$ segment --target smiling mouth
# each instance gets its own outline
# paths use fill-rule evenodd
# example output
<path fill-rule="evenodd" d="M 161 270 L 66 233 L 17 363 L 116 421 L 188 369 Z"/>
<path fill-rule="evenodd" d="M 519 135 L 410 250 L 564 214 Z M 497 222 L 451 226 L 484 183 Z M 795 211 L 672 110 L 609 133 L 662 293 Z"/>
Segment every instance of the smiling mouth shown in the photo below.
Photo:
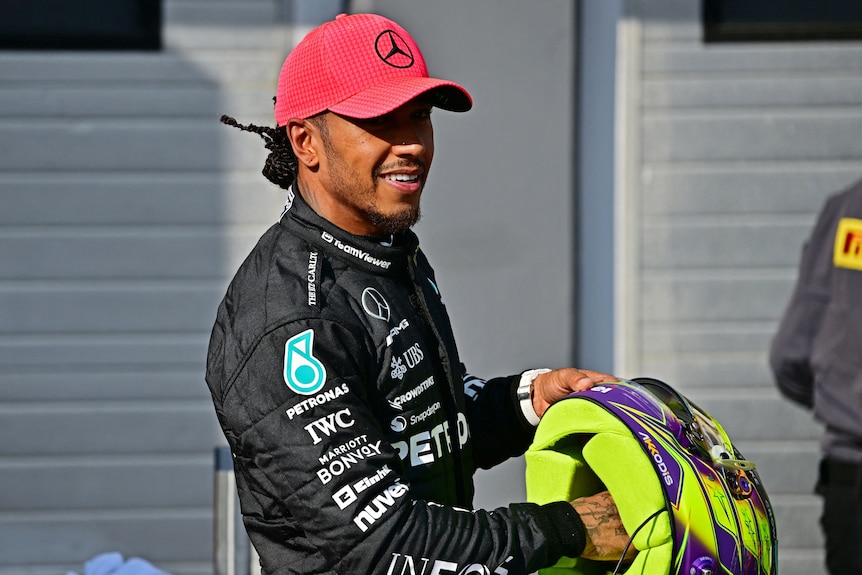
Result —
<path fill-rule="evenodd" d="M 382 178 L 388 180 L 397 182 L 410 183 L 415 183 L 419 181 L 419 175 L 399 174 L 387 174 L 382 176 Z"/>

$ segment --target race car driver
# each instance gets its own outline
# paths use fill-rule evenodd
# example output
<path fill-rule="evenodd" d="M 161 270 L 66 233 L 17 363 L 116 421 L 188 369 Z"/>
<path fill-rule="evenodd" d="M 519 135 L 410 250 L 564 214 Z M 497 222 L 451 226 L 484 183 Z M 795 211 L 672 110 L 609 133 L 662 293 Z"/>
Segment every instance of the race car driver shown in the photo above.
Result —
<path fill-rule="evenodd" d="M 288 192 L 282 219 L 265 233 L 240 268 L 219 307 L 208 354 L 207 379 L 219 420 L 232 451 L 244 523 L 267 575 L 326 573 L 435 574 L 442 573 L 528 573 L 553 564 L 564 555 L 617 561 L 628 538 L 608 493 L 542 505 L 523 503 L 493 510 L 472 510 L 473 472 L 524 452 L 545 409 L 572 391 L 615 379 L 607 374 L 575 369 L 536 370 L 486 381 L 469 375 L 462 365 L 433 271 L 410 228 L 418 220 L 420 198 L 435 152 L 430 114 L 434 107 L 463 113 L 473 106 L 469 94 L 459 85 L 429 76 L 419 48 L 401 25 L 373 14 L 342 16 L 315 29 L 287 56 L 278 83 L 275 110 L 276 127 L 243 126 L 227 116 L 223 122 L 261 135 L 270 151 L 263 174 Z"/>

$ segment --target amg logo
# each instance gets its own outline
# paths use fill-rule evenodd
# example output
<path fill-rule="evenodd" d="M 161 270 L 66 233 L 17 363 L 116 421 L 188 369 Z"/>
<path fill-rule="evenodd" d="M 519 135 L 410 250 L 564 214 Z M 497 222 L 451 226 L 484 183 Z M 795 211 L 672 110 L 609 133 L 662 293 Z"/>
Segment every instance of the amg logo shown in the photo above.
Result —
<path fill-rule="evenodd" d="M 408 492 L 408 487 L 399 483 L 395 483 L 387 488 L 384 492 L 379 494 L 354 518 L 354 522 L 362 532 L 366 532 L 383 514 L 387 510 L 395 504 L 395 500 L 400 498 Z"/>

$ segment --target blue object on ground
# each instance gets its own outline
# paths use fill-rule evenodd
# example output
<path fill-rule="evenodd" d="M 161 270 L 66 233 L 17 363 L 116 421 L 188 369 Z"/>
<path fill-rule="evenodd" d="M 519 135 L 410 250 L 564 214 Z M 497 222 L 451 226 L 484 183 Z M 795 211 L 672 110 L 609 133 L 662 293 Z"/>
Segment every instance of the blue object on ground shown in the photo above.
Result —
<path fill-rule="evenodd" d="M 135 557 L 125 561 L 120 553 L 116 552 L 109 552 L 98 555 L 87 561 L 84 565 L 83 575 L 170 575 L 170 574 L 157 568 L 145 560 Z M 78 575 L 77 573 L 69 572 L 65 575 Z"/>

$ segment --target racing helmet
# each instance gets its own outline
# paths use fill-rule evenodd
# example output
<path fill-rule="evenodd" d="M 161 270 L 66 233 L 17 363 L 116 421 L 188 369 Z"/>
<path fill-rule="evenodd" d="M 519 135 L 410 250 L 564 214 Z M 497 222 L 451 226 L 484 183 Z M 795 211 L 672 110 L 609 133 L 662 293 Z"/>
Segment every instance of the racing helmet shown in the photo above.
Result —
<path fill-rule="evenodd" d="M 527 499 L 540 504 L 563 500 L 569 501 L 608 489 L 614 500 L 637 555 L 631 564 L 564 557 L 555 566 L 539 571 L 543 575 L 602 575 L 622 573 L 629 575 L 775 575 L 777 571 L 776 527 L 771 505 L 753 462 L 744 459 L 715 419 L 664 382 L 649 377 L 603 384 L 573 394 L 551 406 L 541 419 L 533 443 L 525 454 Z"/>

